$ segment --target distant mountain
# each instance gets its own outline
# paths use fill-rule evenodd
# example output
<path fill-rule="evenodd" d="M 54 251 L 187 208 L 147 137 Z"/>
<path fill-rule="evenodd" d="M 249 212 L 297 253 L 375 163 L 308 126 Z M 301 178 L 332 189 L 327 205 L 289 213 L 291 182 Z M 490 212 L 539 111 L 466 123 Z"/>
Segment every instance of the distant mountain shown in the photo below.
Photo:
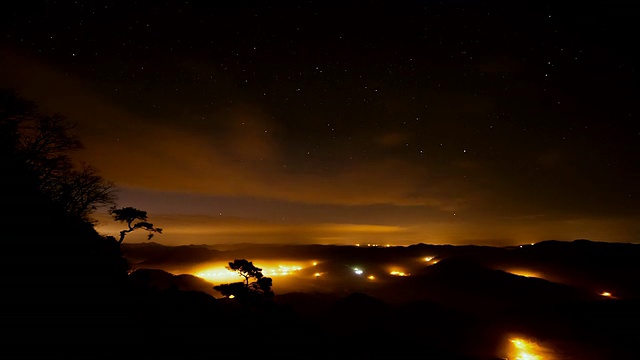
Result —
<path fill-rule="evenodd" d="M 595 293 L 607 291 L 617 296 L 625 298 L 640 298 L 640 288 L 638 280 L 640 276 L 640 244 L 602 242 L 580 239 L 569 242 L 551 240 L 529 245 L 511 248 L 509 255 L 499 260 L 502 265 L 508 267 L 527 267 L 531 269 L 540 271 L 546 278 L 553 281 L 587 289 Z"/>
<path fill-rule="evenodd" d="M 167 264 L 178 265 L 185 265 L 196 264 L 204 262 L 226 260 L 222 258 L 223 252 L 212 249 L 205 245 L 166 246 L 153 242 L 146 243 L 122 243 L 121 248 L 124 256 L 129 262 L 137 267 L 160 267 Z"/>
<path fill-rule="evenodd" d="M 520 276 L 489 268 L 466 259 L 451 258 L 442 260 L 436 264 L 425 268 L 422 272 L 390 282 L 372 290 L 372 295 L 390 302 L 403 303 L 425 300 L 449 306 L 471 314 L 508 309 L 514 306 L 519 307 L 525 307 L 531 304 L 540 304 L 561 301 L 570 301 L 585 300 L 597 297 L 597 294 L 592 294 L 582 290 L 565 285 L 554 283 L 543 279 Z"/>

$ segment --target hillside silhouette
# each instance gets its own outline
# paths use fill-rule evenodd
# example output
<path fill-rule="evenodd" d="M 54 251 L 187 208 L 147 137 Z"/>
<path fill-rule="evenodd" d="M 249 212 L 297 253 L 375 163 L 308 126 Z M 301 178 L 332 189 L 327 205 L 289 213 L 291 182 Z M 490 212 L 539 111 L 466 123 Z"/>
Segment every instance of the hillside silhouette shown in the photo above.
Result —
<path fill-rule="evenodd" d="M 41 190 L 44 179 L 30 166 L 30 155 L 19 149 L 20 135 L 18 127 L 20 119 L 36 116 L 33 109 L 34 105 L 17 97 L 14 92 L 4 91 L 0 94 L 0 158 L 3 174 L 0 178 L 0 191 L 5 210 L 0 218 L 4 247 L 1 257 L 3 293 L 2 300 L 2 320 L 5 330 L 5 349 L 11 357 L 31 357 L 63 355 L 72 357 L 85 351 L 81 344 L 89 348 L 87 355 L 122 339 L 117 332 L 109 329 L 119 329 L 125 321 L 123 308 L 126 286 L 128 265 L 116 243 L 97 233 L 92 224 L 76 214 L 71 213 Z"/>

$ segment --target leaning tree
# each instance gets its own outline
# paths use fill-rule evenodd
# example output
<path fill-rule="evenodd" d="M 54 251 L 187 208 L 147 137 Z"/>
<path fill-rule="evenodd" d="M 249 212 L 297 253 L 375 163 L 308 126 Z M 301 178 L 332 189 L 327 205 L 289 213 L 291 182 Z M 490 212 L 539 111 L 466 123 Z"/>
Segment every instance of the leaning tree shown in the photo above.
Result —
<path fill-rule="evenodd" d="M 121 245 L 126 235 L 136 230 L 140 229 L 149 232 L 147 240 L 151 240 L 156 233 L 162 234 L 162 228 L 156 227 L 151 223 L 147 222 L 147 212 L 133 207 L 124 207 L 120 208 L 112 207 L 109 210 L 109 214 L 113 217 L 115 221 L 119 221 L 127 225 L 127 229 L 120 231 L 119 245 L 120 243 Z"/>

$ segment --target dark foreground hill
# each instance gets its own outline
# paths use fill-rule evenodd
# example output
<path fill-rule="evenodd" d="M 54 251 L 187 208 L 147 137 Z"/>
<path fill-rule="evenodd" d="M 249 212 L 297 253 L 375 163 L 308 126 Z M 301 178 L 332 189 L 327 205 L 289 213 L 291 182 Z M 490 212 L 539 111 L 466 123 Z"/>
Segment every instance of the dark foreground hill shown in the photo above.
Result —
<path fill-rule="evenodd" d="M 443 249 L 420 245 L 410 248 L 414 255 L 395 250 L 409 260 L 429 254 L 439 261 L 413 267 L 409 276 L 382 277 L 364 286 L 352 278 L 336 291 L 307 291 L 276 293 L 272 303 L 258 308 L 248 308 L 237 302 L 210 291 L 213 284 L 191 275 L 170 273 L 160 269 L 139 268 L 132 272 L 117 266 L 125 256 L 105 238 L 78 224 L 67 223 L 59 236 L 73 234 L 71 246 L 44 242 L 45 230 L 26 237 L 32 246 L 11 246 L 13 276 L 5 275 L 6 293 L 3 304 L 4 350 L 11 358 L 100 358 L 106 356 L 122 359 L 197 359 L 213 357 L 276 357 L 284 359 L 376 359 L 380 358 L 425 359 L 495 359 L 508 357 L 506 347 L 513 336 L 527 337 L 544 346 L 549 353 L 540 359 L 634 359 L 635 343 L 640 335 L 636 325 L 640 322 L 639 301 L 635 284 L 618 279 L 616 288 L 623 296 L 604 297 L 595 291 L 590 280 L 559 282 L 517 275 L 497 268 L 507 258 L 491 258 L 487 253 L 521 255 L 524 248 L 482 250 L 478 260 L 465 247 L 458 257 L 454 248 Z M 544 245 L 563 248 L 577 246 L 574 252 L 564 253 L 564 258 L 574 258 L 573 264 L 587 266 L 590 262 L 581 260 L 580 249 L 611 245 L 579 241 Z M 371 258 L 350 248 L 363 268 L 376 269 L 389 262 L 389 258 L 377 250 Z M 350 275 L 347 257 L 340 255 L 325 262 L 324 272 L 336 271 L 343 277 Z M 619 271 L 637 272 L 635 263 L 615 266 L 597 280 L 606 282 Z M 613 259 L 626 259 L 638 248 L 631 245 L 620 247 L 625 254 L 607 253 Z"/>
<path fill-rule="evenodd" d="M 587 360 L 636 358 L 633 345 L 640 335 L 636 325 L 640 320 L 638 289 L 639 264 L 632 260 L 640 254 L 637 244 L 616 244 L 579 240 L 571 242 L 550 241 L 531 245 L 503 248 L 468 246 L 417 245 L 394 248 L 366 248 L 327 246 L 312 246 L 323 255 L 314 257 L 308 248 L 292 246 L 268 246 L 262 254 L 257 245 L 244 252 L 240 248 L 225 254 L 235 257 L 249 254 L 262 258 L 277 257 L 272 248 L 283 248 L 290 259 L 292 253 L 309 258 L 323 258 L 324 262 L 297 275 L 301 290 L 275 294 L 273 312 L 251 317 L 251 324 L 263 329 L 258 336 L 274 349 L 315 349 L 306 356 L 374 358 L 458 358 L 480 359 L 506 358 L 505 346 L 511 336 L 525 336 L 545 345 L 548 353 L 540 359 L 578 359 Z M 216 314 L 211 321 L 225 320 L 227 329 L 232 333 L 238 331 L 234 326 L 246 326 L 246 321 L 229 320 L 239 314 L 232 300 L 217 298 L 214 292 Z M 410 276 L 378 276 L 374 282 L 353 274 L 353 263 L 372 273 L 383 274 L 389 263 L 403 264 Z M 544 278 L 520 275 L 506 271 L 515 268 L 545 275 Z M 187 283 L 173 276 L 173 290 L 190 288 Z M 312 276 L 322 270 L 322 287 Z M 136 255 L 144 259 L 143 245 L 139 243 Z M 611 291 L 612 296 L 602 296 L 603 288 Z M 434 258 L 429 262 L 415 262 L 425 257 Z M 216 336 L 225 340 L 225 330 Z M 263 328 L 254 321 L 265 321 Z M 302 353 L 290 353 L 294 358 Z"/>

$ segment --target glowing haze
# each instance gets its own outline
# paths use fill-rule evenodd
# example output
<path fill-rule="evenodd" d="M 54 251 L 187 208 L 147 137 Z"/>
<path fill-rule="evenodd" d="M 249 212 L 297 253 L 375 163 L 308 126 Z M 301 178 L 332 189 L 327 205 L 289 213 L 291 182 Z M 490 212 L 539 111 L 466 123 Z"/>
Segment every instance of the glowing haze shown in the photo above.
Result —
<path fill-rule="evenodd" d="M 640 163 L 636 149 L 640 134 L 636 117 L 637 75 L 627 67 L 637 62 L 620 44 L 595 35 L 575 37 L 595 25 L 595 9 L 584 8 L 583 23 L 566 20 L 567 9 L 557 6 L 526 8 L 470 4 L 455 5 L 399 6 L 338 9 L 309 6 L 293 9 L 256 5 L 239 8 L 229 5 L 160 4 L 153 12 L 139 5 L 105 8 L 44 5 L 41 14 L 17 7 L 10 15 L 0 57 L 0 86 L 15 88 L 24 97 L 36 101 L 43 111 L 63 114 L 80 125 L 78 134 L 87 148 L 75 156 L 97 167 L 105 178 L 115 181 L 120 193 L 118 204 L 148 210 L 149 220 L 165 231 L 153 240 L 167 245 L 248 242 L 411 244 L 415 243 L 518 244 L 550 239 L 637 242 L 640 229 L 637 183 Z M 100 231 L 116 235 L 120 224 L 112 223 L 103 209 L 96 214 Z M 167 14 L 172 14 L 172 31 L 163 26 Z M 133 233 L 126 241 L 145 241 Z"/>

